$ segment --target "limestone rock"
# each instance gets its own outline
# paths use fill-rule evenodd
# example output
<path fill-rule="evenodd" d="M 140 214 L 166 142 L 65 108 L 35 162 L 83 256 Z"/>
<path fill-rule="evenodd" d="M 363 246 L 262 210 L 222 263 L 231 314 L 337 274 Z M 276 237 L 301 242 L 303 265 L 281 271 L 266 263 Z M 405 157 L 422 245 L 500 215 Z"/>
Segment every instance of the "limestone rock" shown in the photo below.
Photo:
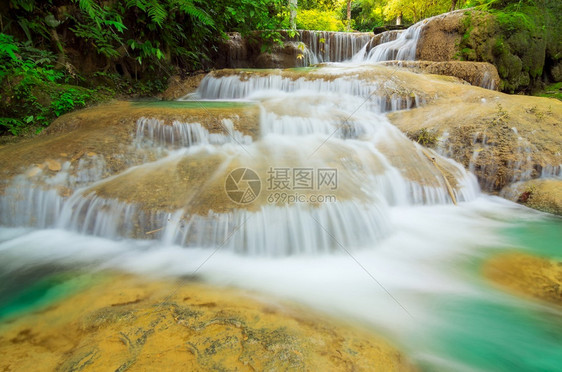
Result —
<path fill-rule="evenodd" d="M 559 62 L 551 67 L 550 72 L 553 80 L 556 81 L 562 81 L 562 61 Z"/>
<path fill-rule="evenodd" d="M 62 167 L 61 166 L 60 162 L 57 161 L 52 159 L 48 159 L 44 162 L 47 164 L 47 168 L 52 171 L 56 172 L 60 171 Z"/>
<path fill-rule="evenodd" d="M 562 216 L 562 179 L 538 179 L 529 181 L 516 183 L 501 191 L 501 195 L 508 199 L 538 210 Z"/>
<path fill-rule="evenodd" d="M 562 127 L 560 123 L 562 116 L 562 102 L 555 99 L 503 94 L 466 85 L 450 84 L 448 89 L 444 83 L 438 87 L 436 82 L 434 87 L 417 85 L 417 89 L 424 90 L 428 96 L 437 87 L 436 99 L 425 106 L 406 111 L 400 111 L 387 114 L 391 121 L 415 140 L 415 134 L 424 131 L 433 134 L 437 139 L 432 146 L 440 153 L 459 162 L 476 175 L 483 190 L 489 192 L 498 193 L 505 187 L 513 183 L 541 177 L 544 169 L 550 169 L 553 177 L 562 173 L 558 164 L 562 164 Z"/>
<path fill-rule="evenodd" d="M 441 62 L 423 61 L 390 61 L 382 63 L 389 66 L 396 66 L 414 71 L 440 75 L 453 76 L 463 80 L 473 85 L 489 89 L 497 90 L 500 84 L 500 78 L 496 68 L 492 64 L 484 62 L 452 61 Z"/>
<path fill-rule="evenodd" d="M 166 100 L 175 100 L 195 91 L 199 85 L 201 81 L 206 75 L 205 73 L 199 73 L 194 75 L 183 78 L 177 75 L 170 77 L 168 81 L 168 86 L 166 90 L 156 97 Z"/>
<path fill-rule="evenodd" d="M 44 164 L 52 171 L 60 171 L 62 167 L 60 162 L 52 159 L 62 152 L 72 155 L 71 162 L 77 162 L 86 155 L 90 157 L 96 154 L 104 158 L 111 174 L 117 173 L 132 165 L 146 161 L 145 154 L 128 153 L 126 161 L 130 162 L 127 166 L 123 161 L 123 154 L 127 151 L 126 146 L 132 142 L 131 135 L 135 132 L 137 120 L 142 117 L 155 118 L 170 126 L 175 120 L 182 122 L 197 122 L 212 132 L 224 132 L 224 128 L 218 118 L 225 118 L 233 121 L 235 129 L 255 137 L 258 128 L 257 123 L 258 112 L 256 107 L 250 106 L 226 107 L 205 107 L 198 104 L 157 102 L 148 103 L 115 102 L 65 114 L 56 120 L 38 136 L 29 140 L 10 144 L 0 147 L 0 175 L 6 180 L 35 164 Z"/>
<path fill-rule="evenodd" d="M 305 309 L 267 299 L 259 300 L 256 294 L 249 295 L 233 289 L 221 289 L 191 282 L 153 282 L 132 277 L 113 275 L 102 279 L 98 283 L 42 311 L 24 315 L 0 325 L 0 370 L 32 370 L 40 366 L 45 370 L 152 370 L 156 365 L 159 370 L 298 370 L 410 371 L 414 370 L 403 354 L 385 342 L 365 331 L 341 325 Z"/>
<path fill-rule="evenodd" d="M 299 56 L 302 56 L 302 52 L 299 48 L 297 43 L 289 42 L 285 43 L 283 47 L 275 47 L 272 52 L 268 52 L 260 54 L 256 59 L 255 64 L 257 68 L 288 68 L 297 67 L 298 61 Z"/>
<path fill-rule="evenodd" d="M 455 11 L 442 16 L 433 18 L 423 27 L 416 50 L 416 60 L 435 61 L 447 61 L 455 59 L 455 55 L 457 52 L 459 42 L 462 36 L 462 20 L 464 16 L 464 12 Z"/>

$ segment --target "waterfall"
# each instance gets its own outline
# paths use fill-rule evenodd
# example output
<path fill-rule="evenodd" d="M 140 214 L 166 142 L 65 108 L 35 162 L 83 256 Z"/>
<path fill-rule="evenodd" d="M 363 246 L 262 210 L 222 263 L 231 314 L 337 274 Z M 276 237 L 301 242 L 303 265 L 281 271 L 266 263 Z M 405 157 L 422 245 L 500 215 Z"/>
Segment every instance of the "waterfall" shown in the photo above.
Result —
<path fill-rule="evenodd" d="M 236 227 L 239 231 L 222 249 L 242 254 L 276 256 L 329 253 L 338 250 L 333 239 L 326 237 L 323 227 L 329 229 L 337 240 L 351 249 L 371 247 L 392 234 L 392 226 L 387 223 L 389 210 L 397 206 L 451 204 L 453 200 L 460 202 L 472 200 L 478 195 L 478 186 L 474 177 L 458 164 L 431 152 L 437 166 L 428 160 L 426 150 L 413 143 L 381 114 L 387 109 L 386 101 L 375 99 L 369 104 L 357 105 L 357 97 L 368 97 L 369 86 L 350 78 L 339 80 L 291 80 L 283 77 L 251 77 L 241 81 L 237 75 L 207 78 L 198 93 L 206 97 L 242 96 L 251 98 L 259 107 L 259 129 L 253 138 L 234 129 L 232 121 L 217 117 L 216 133 L 199 123 L 165 122 L 151 118 L 139 118 L 125 152 L 131 154 L 151 148 L 159 156 L 153 160 L 108 177 L 104 175 L 108 166 L 103 160 L 64 164 L 58 174 L 30 170 L 9 182 L 0 198 L 0 223 L 10 226 L 54 227 L 112 239 L 133 238 L 156 239 L 166 243 L 192 247 L 218 247 Z M 279 191 L 267 185 L 271 167 L 285 169 L 308 169 L 312 172 L 331 168 L 338 176 L 337 188 Z M 226 197 L 224 186 L 230 171 L 246 164 L 260 176 L 262 192 L 249 208 L 234 204 Z M 298 197 L 307 202 L 289 202 L 278 198 Z"/>
<path fill-rule="evenodd" d="M 372 41 L 364 46 L 353 58 L 353 62 L 366 62 L 370 63 L 377 62 L 395 60 L 416 60 L 416 50 L 424 27 L 433 20 L 442 18 L 452 13 L 464 11 L 460 10 L 454 12 L 437 15 L 420 21 L 405 30 L 395 31 L 388 31 L 374 37 Z"/>
<path fill-rule="evenodd" d="M 362 99 L 362 105 L 373 111 L 384 112 L 413 108 L 425 105 L 426 96 L 413 91 L 400 94 L 388 86 L 394 87 L 394 83 L 358 79 L 357 74 L 365 71 L 360 68 L 337 74 L 321 73 L 317 74 L 313 72 L 295 76 L 292 72 L 283 71 L 265 76 L 259 73 L 253 73 L 241 70 L 234 70 L 229 74 L 216 76 L 212 73 L 206 76 L 195 93 L 182 98 L 188 100 L 195 98 L 204 99 L 248 99 L 261 92 L 270 91 L 277 95 L 280 91 L 290 93 L 300 91 L 304 91 L 314 94 L 329 92 L 354 96 Z M 328 71 L 324 67 L 323 71 Z"/>
<path fill-rule="evenodd" d="M 221 126 L 225 133 L 211 133 L 199 123 L 185 123 L 173 121 L 172 125 L 165 125 L 162 120 L 146 118 L 142 117 L 137 122 L 137 127 L 134 142 L 137 146 L 144 146 L 148 147 L 159 146 L 182 147 L 188 147 L 201 144 L 211 144 L 218 145 L 234 141 L 240 143 L 247 144 L 252 141 L 251 137 L 235 130 L 233 122 L 229 119 L 221 119 Z"/>
<path fill-rule="evenodd" d="M 321 63 L 348 61 L 371 41 L 372 33 L 362 32 L 338 32 L 326 31 L 298 30 L 293 33 L 289 31 L 279 31 L 283 41 L 281 45 L 274 45 L 269 52 L 263 52 L 247 39 L 242 37 L 238 32 L 230 33 L 226 42 L 221 47 L 220 66 L 232 68 L 247 68 L 304 67 Z M 259 33 L 254 36 L 260 38 Z"/>
<path fill-rule="evenodd" d="M 470 201 L 478 197 L 479 187 L 474 176 L 457 163 L 411 141 L 388 121 L 384 113 L 423 106 L 429 98 L 421 91 L 401 85 L 399 76 L 388 75 L 389 68 L 382 66 L 332 65 L 306 70 L 227 70 L 212 72 L 204 78 L 196 92 L 182 100 L 250 100 L 257 120 L 239 121 L 235 130 L 232 115 L 225 117 L 224 112 L 198 107 L 201 122 L 173 120 L 166 122 L 155 117 L 139 117 L 130 134 L 130 141 L 111 156 L 96 155 L 85 161 L 63 163 L 60 172 L 50 172 L 44 167 L 34 166 L 2 185 L 0 223 L 10 226 L 54 227 L 112 239 L 154 239 L 169 244 L 200 248 L 220 246 L 235 228 L 240 232 L 225 244 L 223 249 L 242 254 L 278 256 L 327 253 L 335 251 L 334 240 L 326 238 L 324 228 L 329 229 L 336 239 L 352 249 L 373 247 L 393 233 L 393 226 L 386 223 L 393 209 L 406 206 L 445 205 Z M 305 54 L 315 62 L 342 61 L 366 52 L 372 36 L 341 33 L 300 31 L 296 38 L 306 45 Z M 412 59 L 424 22 L 420 22 L 405 31 L 382 34 L 363 62 L 391 59 Z M 232 177 L 240 169 L 250 169 L 259 181 L 259 189 L 249 188 L 236 200 L 237 182 L 257 182 Z M 293 175 L 280 190 L 274 189 L 271 174 L 279 170 Z M 337 185 L 321 188 L 320 170 L 337 173 Z M 112 173 L 112 162 L 128 158 L 143 159 L 142 164 L 130 162 L 124 171 Z M 309 188 L 303 188 L 303 179 L 297 182 L 295 172 L 306 172 Z M 525 143 L 521 143 L 521 152 L 528 151 Z M 545 167 L 544 173 L 557 172 Z"/>
<path fill-rule="evenodd" d="M 395 40 L 380 44 L 371 49 L 365 57 L 365 61 L 372 62 L 376 62 L 392 60 L 415 60 L 416 49 L 423 27 L 426 23 L 425 20 L 417 23 L 401 33 Z"/>
<path fill-rule="evenodd" d="M 350 59 L 360 51 L 363 47 L 369 43 L 372 37 L 372 33 L 352 33 L 340 32 L 320 31 L 298 30 L 298 40 L 306 46 L 307 53 L 305 53 L 307 61 L 302 65 L 307 65 L 330 62 L 342 62 Z"/>
<path fill-rule="evenodd" d="M 555 281 L 556 262 L 532 256 L 560 257 L 562 220 L 480 191 L 498 188 L 497 179 L 511 184 L 498 193 L 514 200 L 559 184 L 562 168 L 555 128 L 560 110 L 544 98 L 514 97 L 469 86 L 452 78 L 442 78 L 400 69 L 419 62 L 371 63 L 388 59 L 413 59 L 424 22 L 405 31 L 384 33 L 378 36 L 300 31 L 285 51 L 303 53 L 302 64 L 343 61 L 309 68 L 216 70 L 206 75 L 195 92 L 175 102 L 140 102 L 96 106 L 61 117 L 39 136 L 0 146 L 0 311 L 0 321 L 4 354 L 14 354 L 27 365 L 44 360 L 58 368 L 125 369 L 137 360 L 164 360 L 177 369 L 284 369 L 377 369 L 360 358 L 375 329 L 382 341 L 371 339 L 383 353 L 396 345 L 401 351 L 390 351 L 406 368 L 437 371 L 522 370 L 560 370 L 562 358 L 559 329 L 560 308 L 516 294 L 519 290 L 554 301 L 560 292 Z M 332 316 L 366 329 L 330 335 L 329 343 L 317 335 L 317 326 L 298 312 Z M 320 360 L 298 340 L 311 336 L 312 343 L 357 354 L 357 360 Z M 240 37 L 229 46 L 238 53 L 231 64 L 251 54 Z M 501 293 L 502 282 L 487 281 L 490 272 L 516 284 L 512 292 Z M 483 86 L 493 85 L 495 76 L 469 73 Z M 508 262 L 511 257 L 520 262 L 508 271 L 489 263 Z M 260 328 L 247 327 L 239 314 L 255 318 Z M 287 325 L 270 317 L 279 311 L 289 316 Z M 246 307 L 244 295 L 260 300 L 258 307 Z M 293 332 L 290 325 L 296 322 L 306 325 L 306 332 Z M 216 322 L 222 322 L 233 331 L 216 333 Z M 536 186 L 526 180 L 539 177 L 553 179 Z M 132 285 L 115 289 L 116 277 Z M 69 320 L 72 333 L 58 332 Z M 20 366 L 9 359 L 6 370 Z M 203 362 L 203 353 L 217 358 Z M 107 297 L 93 296 L 107 289 Z"/>

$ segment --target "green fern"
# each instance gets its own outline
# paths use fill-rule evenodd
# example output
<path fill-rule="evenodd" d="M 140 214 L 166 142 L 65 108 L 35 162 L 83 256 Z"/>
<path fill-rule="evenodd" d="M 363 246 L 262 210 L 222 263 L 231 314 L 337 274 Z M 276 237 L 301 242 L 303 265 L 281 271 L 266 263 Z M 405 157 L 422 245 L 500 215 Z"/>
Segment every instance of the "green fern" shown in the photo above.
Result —
<path fill-rule="evenodd" d="M 8 57 L 12 60 L 16 60 L 20 59 L 15 55 L 20 51 L 14 40 L 12 36 L 0 33 L 0 58 Z"/>
<path fill-rule="evenodd" d="M 164 21 L 168 14 L 164 7 L 160 4 L 158 0 L 151 0 L 149 6 L 147 10 L 148 15 L 150 16 L 153 22 L 159 24 L 157 25 L 162 26 L 162 22 Z"/>
<path fill-rule="evenodd" d="M 107 16 L 107 12 L 101 7 L 93 0 L 72 0 L 76 3 L 78 3 L 80 9 L 84 12 L 96 23 L 99 28 L 101 23 Z"/>
<path fill-rule="evenodd" d="M 199 7 L 195 5 L 193 1 L 170 0 L 171 5 L 176 7 L 183 13 L 191 17 L 196 19 L 203 24 L 207 26 L 214 27 L 215 23 L 211 17 L 204 10 Z"/>

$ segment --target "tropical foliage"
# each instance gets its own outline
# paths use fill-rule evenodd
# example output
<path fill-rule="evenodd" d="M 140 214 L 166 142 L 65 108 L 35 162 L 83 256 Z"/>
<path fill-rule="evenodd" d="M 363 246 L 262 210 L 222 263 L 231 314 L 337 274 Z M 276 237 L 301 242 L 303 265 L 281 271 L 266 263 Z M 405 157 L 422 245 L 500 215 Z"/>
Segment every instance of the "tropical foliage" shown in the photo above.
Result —
<path fill-rule="evenodd" d="M 307 10 L 303 9 L 298 11 L 296 21 L 298 29 L 313 30 L 336 31 L 344 31 L 345 27 L 344 22 L 338 17 L 338 13 L 334 11 L 323 11 L 316 9 Z"/>
<path fill-rule="evenodd" d="M 200 0 L 10 0 L 0 2 L 0 119 L 0 132 L 18 134 L 31 125 L 39 129 L 64 112 L 116 94 L 151 94 L 165 87 L 166 78 L 175 70 L 188 71 L 210 68 L 221 41 L 229 31 L 238 31 L 244 34 L 256 30 L 269 30 L 262 36 L 275 39 L 275 30 L 280 29 L 285 18 L 285 0 L 217 0 L 212 2 Z"/>
<path fill-rule="evenodd" d="M 283 42 L 279 30 L 289 28 L 290 14 L 296 0 L 8 0 L 0 2 L 0 134 L 19 134 L 39 130 L 64 113 L 91 103 L 117 96 L 151 95 L 165 88 L 168 76 L 210 69 L 220 53 L 219 46 L 229 32 L 236 31 L 246 35 L 260 29 L 260 44 Z M 343 31 L 349 28 L 369 32 L 373 27 L 393 23 L 399 18 L 406 24 L 453 9 L 476 7 L 493 16 L 498 29 L 493 38 L 485 33 L 477 34 L 476 20 L 467 19 L 466 37 L 461 41 L 459 59 L 490 61 L 496 64 L 507 89 L 518 89 L 522 72 L 533 82 L 543 75 L 542 67 L 532 58 L 546 50 L 547 57 L 556 62 L 560 57 L 562 22 L 555 21 L 561 12 L 559 0 L 297 0 L 296 26 L 301 29 Z M 494 53 L 486 56 L 483 46 Z M 528 39 L 541 41 L 527 45 Z M 351 20 L 347 22 L 349 6 Z"/>

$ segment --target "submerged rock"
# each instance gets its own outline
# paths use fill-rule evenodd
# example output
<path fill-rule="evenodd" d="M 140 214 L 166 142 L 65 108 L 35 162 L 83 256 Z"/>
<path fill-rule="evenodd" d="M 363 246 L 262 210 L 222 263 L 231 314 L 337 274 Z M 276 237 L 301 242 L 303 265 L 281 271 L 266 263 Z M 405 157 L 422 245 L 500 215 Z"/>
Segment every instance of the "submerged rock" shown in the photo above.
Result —
<path fill-rule="evenodd" d="M 562 262 L 543 258 L 521 253 L 508 253 L 495 256 L 485 264 L 483 271 L 486 278 L 506 289 L 513 292 L 562 306 Z"/>
<path fill-rule="evenodd" d="M 54 171 L 56 172 L 61 170 L 62 168 L 60 162 L 51 159 L 47 159 L 45 162 L 49 170 Z"/>
<path fill-rule="evenodd" d="M 232 289 L 212 287 L 192 282 L 178 282 L 150 281 L 128 276 L 110 275 L 99 283 L 47 308 L 0 324 L 0 370 L 33 370 L 39 366 L 46 370 L 138 370 L 153 369 L 155 365 L 161 370 L 318 370 L 366 371 L 370 370 L 399 371 L 415 370 L 405 356 L 387 343 L 364 330 L 342 325 L 308 310 Z"/>

